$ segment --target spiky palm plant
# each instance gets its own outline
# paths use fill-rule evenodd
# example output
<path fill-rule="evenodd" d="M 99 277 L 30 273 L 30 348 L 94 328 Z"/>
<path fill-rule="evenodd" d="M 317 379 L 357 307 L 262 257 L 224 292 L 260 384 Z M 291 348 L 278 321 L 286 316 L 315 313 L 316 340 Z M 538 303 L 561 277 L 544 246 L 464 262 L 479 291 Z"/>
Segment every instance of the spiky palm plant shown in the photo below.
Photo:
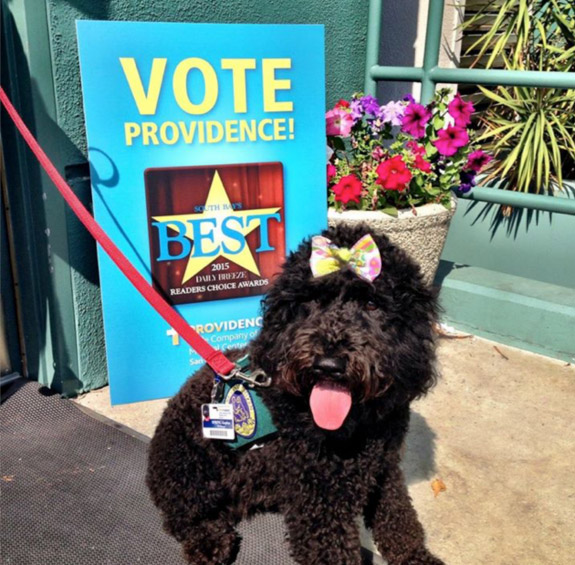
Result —
<path fill-rule="evenodd" d="M 478 141 L 486 141 L 486 147 L 494 157 L 484 183 L 496 178 L 502 180 L 502 187 L 514 190 L 552 193 L 557 187 L 562 188 L 564 173 L 572 170 L 575 162 L 575 91 L 528 87 L 499 87 L 494 89 L 480 88 L 490 105 L 480 118 L 485 130 Z M 486 58 L 485 67 L 491 68 L 496 60 L 502 61 L 506 70 L 572 71 L 575 66 L 575 8 L 571 0 L 488 0 L 481 9 L 463 24 L 463 30 L 472 30 L 485 23 L 487 14 L 495 12 L 491 28 L 477 39 L 467 50 L 466 54 L 478 51 L 473 66 Z"/>

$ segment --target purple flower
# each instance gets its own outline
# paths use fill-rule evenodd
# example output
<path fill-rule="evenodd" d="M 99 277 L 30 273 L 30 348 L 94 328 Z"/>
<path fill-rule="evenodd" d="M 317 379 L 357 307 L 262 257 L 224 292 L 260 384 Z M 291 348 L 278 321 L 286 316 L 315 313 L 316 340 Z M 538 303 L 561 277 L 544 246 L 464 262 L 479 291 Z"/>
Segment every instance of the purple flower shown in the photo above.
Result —
<path fill-rule="evenodd" d="M 476 173 L 478 172 L 486 165 L 492 160 L 492 157 L 481 150 L 476 150 L 471 153 L 468 158 L 465 168 L 475 172 Z"/>
<path fill-rule="evenodd" d="M 471 183 L 474 187 L 476 183 L 475 181 L 476 173 L 472 171 L 461 171 L 460 174 L 460 181 L 463 183 Z"/>
<path fill-rule="evenodd" d="M 465 194 L 469 192 L 473 187 L 474 185 L 468 183 L 464 183 L 455 189 L 456 194 L 459 195 Z"/>
<path fill-rule="evenodd" d="M 416 101 L 412 94 L 409 93 L 404 96 L 403 101 L 406 101 L 410 103 L 411 104 L 415 104 L 416 102 Z"/>
<path fill-rule="evenodd" d="M 371 95 L 366 95 L 360 99 L 363 108 L 365 112 L 371 114 L 375 116 L 379 111 L 379 105 L 375 97 Z"/>
<path fill-rule="evenodd" d="M 441 155 L 450 156 L 454 155 L 462 147 L 463 147 L 469 143 L 469 135 L 465 129 L 454 126 L 449 126 L 446 128 L 438 131 L 438 139 L 433 142 L 433 144 L 437 149 Z"/>
<path fill-rule="evenodd" d="M 351 115 L 352 119 L 353 117 L 354 123 L 361 119 L 363 115 L 363 110 L 362 106 L 361 101 L 357 99 L 353 99 L 350 104 Z"/>
<path fill-rule="evenodd" d="M 381 107 L 378 114 L 384 123 L 391 123 L 392 126 L 401 126 L 403 117 L 405 110 L 405 106 L 400 102 L 396 102 L 392 101 L 387 104 Z"/>
<path fill-rule="evenodd" d="M 475 171 L 461 171 L 460 176 L 460 184 L 455 191 L 458 195 L 464 194 L 470 191 L 476 184 L 475 175 Z"/>
<path fill-rule="evenodd" d="M 425 134 L 425 127 L 431 117 L 431 112 L 423 105 L 415 103 L 411 103 L 406 107 L 403 118 L 401 130 L 411 135 L 415 138 L 422 138 Z"/>

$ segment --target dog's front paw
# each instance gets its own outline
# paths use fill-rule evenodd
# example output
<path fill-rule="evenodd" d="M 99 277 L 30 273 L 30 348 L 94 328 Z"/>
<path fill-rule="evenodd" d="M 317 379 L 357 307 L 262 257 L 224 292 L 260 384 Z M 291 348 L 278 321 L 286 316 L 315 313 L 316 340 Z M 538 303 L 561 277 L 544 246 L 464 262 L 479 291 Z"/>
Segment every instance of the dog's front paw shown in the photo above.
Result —
<path fill-rule="evenodd" d="M 187 540 L 182 543 L 185 557 L 190 564 L 197 565 L 227 565 L 233 563 L 239 550 L 241 538 L 234 528 L 223 522 L 214 521 L 214 522 L 205 523 L 200 527 L 193 530 Z"/>
<path fill-rule="evenodd" d="M 425 548 L 420 548 L 415 552 L 406 560 L 402 562 L 402 565 L 446 565 L 443 561 L 438 558 L 434 556 Z"/>

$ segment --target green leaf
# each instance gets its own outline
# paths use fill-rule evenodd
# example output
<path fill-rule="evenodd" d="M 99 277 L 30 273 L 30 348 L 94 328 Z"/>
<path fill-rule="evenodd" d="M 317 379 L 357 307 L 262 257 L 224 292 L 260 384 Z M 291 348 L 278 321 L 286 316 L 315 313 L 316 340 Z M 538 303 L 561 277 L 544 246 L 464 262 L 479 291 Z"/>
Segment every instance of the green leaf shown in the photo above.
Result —
<path fill-rule="evenodd" d="M 425 146 L 426 154 L 426 158 L 431 158 L 438 154 L 438 151 L 436 147 L 430 142 L 428 142 Z"/>
<path fill-rule="evenodd" d="M 503 147 L 508 139 L 516 135 L 524 128 L 525 124 L 523 123 L 514 123 L 508 127 L 502 128 L 498 128 L 492 131 L 488 130 L 482 135 L 477 138 L 477 141 L 483 141 L 484 139 L 488 139 L 497 135 L 497 133 L 501 132 L 507 129 L 509 129 L 508 133 L 500 139 L 494 141 L 495 145 L 499 147 Z"/>
<path fill-rule="evenodd" d="M 548 133 L 549 139 L 551 146 L 552 152 L 551 154 L 553 167 L 559 183 L 559 185 L 562 185 L 562 172 L 560 152 L 556 137 L 550 122 L 546 122 L 546 129 Z"/>
<path fill-rule="evenodd" d="M 548 182 L 550 178 L 550 160 L 549 151 L 547 147 L 545 145 L 545 149 L 543 152 L 544 176 L 542 177 Z"/>
<path fill-rule="evenodd" d="M 542 176 L 543 172 L 542 168 L 543 162 L 543 154 L 547 149 L 544 142 L 544 135 L 546 118 L 544 112 L 541 110 L 537 119 L 535 129 L 534 145 L 535 163 L 535 177 L 536 191 L 538 194 L 544 181 Z"/>
<path fill-rule="evenodd" d="M 336 150 L 340 150 L 345 151 L 345 144 L 344 140 L 340 137 L 335 136 L 330 138 L 331 139 L 333 144 L 333 148 Z"/>
<path fill-rule="evenodd" d="M 517 111 L 521 111 L 522 109 L 521 105 L 511 101 L 510 98 L 506 99 L 491 91 L 481 86 L 478 87 L 484 95 L 491 100 L 509 108 L 513 109 Z M 500 90 L 505 91 L 505 88 Z"/>
<path fill-rule="evenodd" d="M 531 127 L 525 129 L 524 134 L 521 139 L 520 143 L 522 150 L 519 157 L 517 173 L 518 181 L 518 189 L 524 192 L 528 192 L 533 174 L 533 168 L 534 156 L 532 144 L 533 144 L 533 137 L 535 132 L 535 128 Z"/>
<path fill-rule="evenodd" d="M 521 145 L 517 144 L 513 150 L 506 157 L 503 162 L 503 167 L 501 173 L 501 177 L 506 177 L 507 173 L 513 168 L 517 167 L 517 158 L 519 154 L 521 149 Z"/>
<path fill-rule="evenodd" d="M 444 121 L 442 117 L 438 115 L 433 118 L 432 123 L 433 127 L 437 130 L 438 130 L 442 129 L 444 125 Z"/>
<path fill-rule="evenodd" d="M 546 49 L 548 47 L 547 44 L 546 36 L 547 34 L 542 24 L 539 20 L 536 20 L 535 23 L 541 37 L 542 43 L 543 41 L 543 45 Z"/>
<path fill-rule="evenodd" d="M 493 47 L 492 52 L 486 64 L 486 68 L 491 68 L 495 60 L 502 52 L 510 37 L 513 30 L 514 18 L 509 23 L 506 31 L 500 36 L 498 40 Z"/>
<path fill-rule="evenodd" d="M 503 87 L 499 87 L 499 92 L 500 92 L 502 97 L 506 98 L 507 100 L 512 102 L 515 100 L 511 95 L 508 89 Z"/>
<path fill-rule="evenodd" d="M 396 218 L 398 217 L 398 210 L 396 207 L 392 206 L 387 206 L 382 209 L 383 213 L 384 213 Z"/>
<path fill-rule="evenodd" d="M 481 45 L 480 51 L 475 60 L 474 65 L 482 57 L 492 44 L 496 35 L 500 32 L 500 28 L 508 15 L 508 2 L 503 2 L 499 11 L 499 12 L 490 29 L 486 34 L 482 36 L 470 47 L 468 51 L 472 51 Z"/>
<path fill-rule="evenodd" d="M 566 143 L 570 148 L 570 151 L 572 158 L 575 158 L 575 143 L 573 140 L 573 135 L 568 133 L 567 129 L 564 125 L 555 114 L 551 114 L 551 118 L 560 132 L 564 139 Z"/>
<path fill-rule="evenodd" d="M 559 56 L 556 60 L 557 62 L 565 60 L 575 56 L 575 46 L 571 47 L 571 48 L 564 52 L 561 50 L 563 54 Z"/>

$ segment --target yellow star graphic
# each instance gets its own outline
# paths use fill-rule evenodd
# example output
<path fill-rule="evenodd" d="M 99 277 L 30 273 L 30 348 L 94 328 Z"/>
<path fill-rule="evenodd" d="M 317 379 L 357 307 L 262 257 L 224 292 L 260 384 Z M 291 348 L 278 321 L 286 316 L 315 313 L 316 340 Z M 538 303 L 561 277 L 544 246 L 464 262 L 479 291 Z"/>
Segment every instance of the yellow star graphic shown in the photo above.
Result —
<path fill-rule="evenodd" d="M 253 218 L 247 223 L 247 217 L 256 214 L 275 214 L 280 208 L 271 208 L 244 210 L 234 210 L 218 172 L 216 171 L 210 187 L 204 207 L 205 211 L 197 214 L 185 214 L 165 216 L 154 216 L 153 219 L 160 222 L 180 221 L 186 226 L 185 237 L 192 241 L 200 235 L 194 233 L 193 225 L 187 220 L 215 220 L 215 223 L 208 223 L 212 230 L 209 238 L 201 237 L 201 243 L 203 254 L 208 256 L 194 257 L 195 243 L 190 255 L 181 284 L 185 284 L 192 277 L 220 257 L 230 260 L 249 271 L 260 276 L 260 272 L 247 242 L 242 247 L 237 239 L 225 235 L 222 230 L 222 221 L 230 216 L 237 219 L 233 226 L 235 232 L 241 233 L 244 237 L 260 226 L 261 222 L 260 218 Z M 208 235 L 208 231 L 203 231 L 202 236 Z M 176 225 L 169 227 L 177 231 Z"/>

